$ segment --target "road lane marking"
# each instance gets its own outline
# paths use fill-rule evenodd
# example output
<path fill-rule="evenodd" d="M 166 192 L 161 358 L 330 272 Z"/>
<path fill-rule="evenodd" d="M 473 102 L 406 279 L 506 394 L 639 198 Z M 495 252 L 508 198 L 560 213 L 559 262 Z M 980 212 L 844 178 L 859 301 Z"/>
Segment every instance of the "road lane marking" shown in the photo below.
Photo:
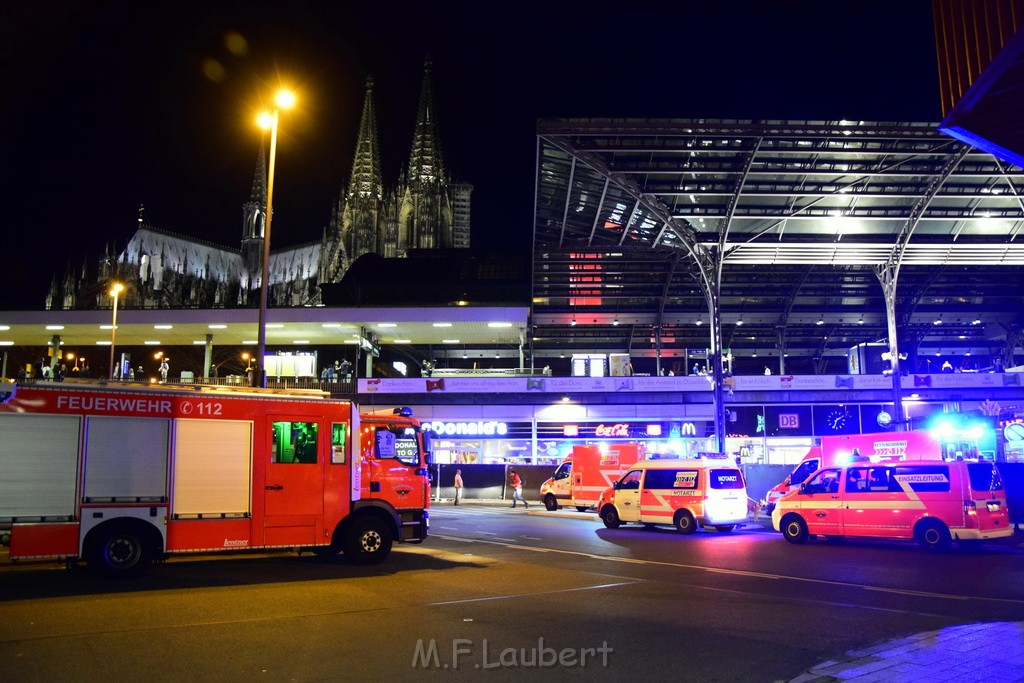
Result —
<path fill-rule="evenodd" d="M 537 547 L 511 543 L 501 543 L 487 539 L 474 539 L 436 535 L 434 537 L 454 541 L 473 542 L 498 545 L 512 549 L 543 553 L 553 553 L 626 564 L 634 564 L 681 568 L 728 575 L 775 580 L 784 580 L 812 584 L 869 590 L 883 593 L 963 601 L 972 600 L 1005 604 L 1024 605 L 1024 600 L 1018 599 L 971 596 L 916 591 L 903 589 L 880 587 L 870 587 L 855 583 L 732 569 L 709 567 L 661 561 L 611 556 L 605 556 L 579 551 Z"/>
<path fill-rule="evenodd" d="M 595 590 L 635 585 L 645 581 L 642 579 L 633 579 L 633 580 L 590 586 L 579 587 L 538 592 L 527 592 L 521 593 L 446 601 L 430 603 L 424 603 L 426 607 L 450 605 L 489 601 L 513 599 L 527 597 L 533 597 L 547 595 L 552 595 L 575 592 Z"/>

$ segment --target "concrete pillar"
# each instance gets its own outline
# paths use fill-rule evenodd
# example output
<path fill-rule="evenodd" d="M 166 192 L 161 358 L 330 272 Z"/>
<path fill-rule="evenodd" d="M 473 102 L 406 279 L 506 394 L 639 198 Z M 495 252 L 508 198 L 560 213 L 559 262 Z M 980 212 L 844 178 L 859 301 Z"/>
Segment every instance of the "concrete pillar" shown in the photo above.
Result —
<path fill-rule="evenodd" d="M 205 335 L 206 340 L 204 356 L 203 375 L 203 379 L 209 379 L 211 366 L 212 366 L 213 344 L 213 334 L 209 333 Z"/>
<path fill-rule="evenodd" d="M 53 335 L 50 343 L 52 348 L 50 363 L 51 368 L 58 365 L 62 354 L 60 349 L 61 339 L 60 335 Z"/>

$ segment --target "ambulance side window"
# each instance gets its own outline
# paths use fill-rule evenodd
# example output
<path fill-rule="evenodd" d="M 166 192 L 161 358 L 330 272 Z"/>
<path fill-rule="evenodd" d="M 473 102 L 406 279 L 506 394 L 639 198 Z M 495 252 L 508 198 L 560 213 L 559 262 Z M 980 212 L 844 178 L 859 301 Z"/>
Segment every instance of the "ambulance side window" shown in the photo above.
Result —
<path fill-rule="evenodd" d="M 645 489 L 663 489 L 671 490 L 677 488 L 693 488 L 695 484 L 697 476 L 697 471 L 683 472 L 675 470 L 658 470 L 652 469 L 647 472 L 645 483 Z"/>
<path fill-rule="evenodd" d="M 870 492 L 897 492 L 902 491 L 895 481 L 891 481 L 892 469 L 884 467 L 875 467 L 870 469 L 868 476 L 868 482 L 867 487 Z"/>
<path fill-rule="evenodd" d="M 271 462 L 288 464 L 295 463 L 316 463 L 318 450 L 318 425 L 313 422 L 276 421 L 272 423 L 272 455 Z"/>
<path fill-rule="evenodd" d="M 570 462 L 568 463 L 564 463 L 557 468 L 552 478 L 557 480 L 567 478 L 570 476 L 572 463 Z"/>
<path fill-rule="evenodd" d="M 902 491 L 904 486 L 908 486 L 913 491 L 918 493 L 925 492 L 949 492 L 951 488 L 949 465 L 933 465 L 931 466 L 896 466 L 891 477 L 891 482 L 895 490 Z"/>
<path fill-rule="evenodd" d="M 835 469 L 831 469 L 821 471 L 806 483 L 803 491 L 808 494 L 833 493 L 838 492 L 839 488 L 839 481 L 841 470 Z"/>
<path fill-rule="evenodd" d="M 617 488 L 621 490 L 639 489 L 642 472 L 643 471 L 638 470 L 627 473 L 620 481 Z"/>
<path fill-rule="evenodd" d="M 845 491 L 849 493 L 863 493 L 867 492 L 869 468 L 858 467 L 847 469 L 847 478 Z"/>

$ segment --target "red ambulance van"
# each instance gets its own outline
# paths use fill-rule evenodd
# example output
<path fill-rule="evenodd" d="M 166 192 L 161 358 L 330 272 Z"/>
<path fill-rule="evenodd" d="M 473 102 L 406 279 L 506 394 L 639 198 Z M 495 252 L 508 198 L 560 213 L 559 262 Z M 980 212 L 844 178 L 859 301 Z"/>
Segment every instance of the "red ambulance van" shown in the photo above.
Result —
<path fill-rule="evenodd" d="M 916 540 L 925 548 L 939 550 L 947 548 L 954 539 L 961 544 L 998 538 L 1012 535 L 1004 488 L 998 469 L 990 462 L 917 460 L 882 463 L 858 463 L 821 469 L 792 491 L 781 498 L 772 514 L 773 525 L 790 543 L 801 544 L 814 535 L 823 535 L 830 539 L 852 536 Z"/>

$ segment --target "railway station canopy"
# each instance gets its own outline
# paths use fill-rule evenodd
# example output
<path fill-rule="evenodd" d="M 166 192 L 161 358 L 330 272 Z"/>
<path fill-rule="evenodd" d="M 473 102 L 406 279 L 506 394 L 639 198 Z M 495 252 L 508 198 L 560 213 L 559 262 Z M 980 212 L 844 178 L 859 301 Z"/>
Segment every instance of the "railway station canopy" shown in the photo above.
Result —
<path fill-rule="evenodd" d="M 717 300 L 721 319 L 721 345 L 736 359 L 752 359 L 778 370 L 780 361 L 803 364 L 798 372 L 824 372 L 826 363 L 842 361 L 857 344 L 888 343 L 885 282 L 890 291 L 901 356 L 975 358 L 981 366 L 1019 346 L 1024 313 L 1023 173 L 1019 168 L 938 132 L 936 124 L 851 121 L 785 121 L 653 119 L 557 119 L 538 122 L 533 284 L 533 348 L 538 357 L 559 349 L 629 353 L 634 358 L 680 356 L 684 350 L 710 348 L 711 294 Z"/>

